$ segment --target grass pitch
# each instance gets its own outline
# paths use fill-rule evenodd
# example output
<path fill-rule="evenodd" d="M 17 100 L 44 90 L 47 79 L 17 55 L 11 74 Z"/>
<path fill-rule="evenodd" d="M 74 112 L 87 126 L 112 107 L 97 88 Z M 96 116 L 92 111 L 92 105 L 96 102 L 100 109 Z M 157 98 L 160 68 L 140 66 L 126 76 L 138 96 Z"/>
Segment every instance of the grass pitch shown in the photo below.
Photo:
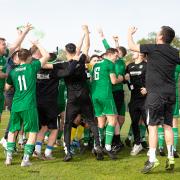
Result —
<path fill-rule="evenodd" d="M 172 173 L 165 171 L 165 165 L 166 157 L 158 157 L 160 163 L 159 167 L 149 174 L 144 175 L 140 173 L 141 168 L 143 167 L 144 163 L 147 159 L 146 152 L 144 151 L 140 154 L 135 157 L 129 155 L 131 148 L 125 147 L 118 155 L 118 160 L 114 161 L 110 160 L 106 155 L 104 161 L 97 161 L 90 151 L 83 155 L 78 154 L 74 156 L 72 161 L 66 163 L 62 161 L 64 155 L 62 147 L 54 148 L 54 155 L 56 159 L 52 161 L 45 161 L 32 159 L 33 166 L 24 168 L 20 167 L 21 158 L 23 153 L 21 152 L 14 156 L 13 165 L 7 168 L 4 164 L 5 157 L 4 156 L 3 148 L 0 145 L 0 180 L 9 179 L 20 179 L 57 180 L 75 179 L 86 180 L 98 179 L 107 180 L 124 180 L 149 179 L 156 180 L 154 179 L 167 180 L 180 180 L 180 159 L 176 159 L 176 163 L 174 172 Z M 9 112 L 4 112 L 0 126 L 0 137 L 2 137 L 8 122 L 9 116 Z M 130 122 L 128 114 L 127 113 L 125 123 L 122 129 L 122 136 L 124 139 L 127 135 L 127 133 Z M 178 149 L 180 152 L 180 145 Z"/>

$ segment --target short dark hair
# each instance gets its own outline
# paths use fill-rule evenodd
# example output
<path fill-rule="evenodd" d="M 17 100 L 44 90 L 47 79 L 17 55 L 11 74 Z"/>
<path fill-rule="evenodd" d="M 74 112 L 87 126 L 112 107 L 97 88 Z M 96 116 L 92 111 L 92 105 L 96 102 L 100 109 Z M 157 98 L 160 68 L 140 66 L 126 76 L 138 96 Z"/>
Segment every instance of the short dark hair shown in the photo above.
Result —
<path fill-rule="evenodd" d="M 110 48 L 106 50 L 106 55 L 109 54 L 113 54 L 118 53 L 118 50 L 114 48 Z"/>
<path fill-rule="evenodd" d="M 18 52 L 18 58 L 21 60 L 26 62 L 29 57 L 31 56 L 31 54 L 29 50 L 25 49 L 22 48 L 22 50 L 21 48 Z"/>
<path fill-rule="evenodd" d="M 6 41 L 6 39 L 1 37 L 0 36 L 0 41 Z"/>
<path fill-rule="evenodd" d="M 103 58 L 105 54 L 106 56 L 106 53 L 105 53 L 104 53 L 100 55 L 99 58 Z"/>
<path fill-rule="evenodd" d="M 95 57 L 99 59 L 100 58 L 99 55 L 95 54 L 90 57 L 90 62 L 94 57 L 95 59 Z"/>
<path fill-rule="evenodd" d="M 49 53 L 50 57 L 49 62 L 54 61 L 58 58 L 57 57 L 56 53 L 52 52 L 53 53 Z"/>
<path fill-rule="evenodd" d="M 35 45 L 33 45 L 29 50 L 32 55 L 38 50 L 38 47 Z"/>
<path fill-rule="evenodd" d="M 66 51 L 71 54 L 77 53 L 76 52 L 76 45 L 72 43 L 68 43 L 65 47 Z"/>
<path fill-rule="evenodd" d="M 164 43 L 169 44 L 172 42 L 175 36 L 175 32 L 171 27 L 167 26 L 162 26 L 161 29 L 161 34 L 163 37 L 163 39 Z"/>
<path fill-rule="evenodd" d="M 125 57 L 127 53 L 127 51 L 125 47 L 121 46 L 118 47 L 119 51 L 123 52 L 122 53 L 122 57 Z"/>

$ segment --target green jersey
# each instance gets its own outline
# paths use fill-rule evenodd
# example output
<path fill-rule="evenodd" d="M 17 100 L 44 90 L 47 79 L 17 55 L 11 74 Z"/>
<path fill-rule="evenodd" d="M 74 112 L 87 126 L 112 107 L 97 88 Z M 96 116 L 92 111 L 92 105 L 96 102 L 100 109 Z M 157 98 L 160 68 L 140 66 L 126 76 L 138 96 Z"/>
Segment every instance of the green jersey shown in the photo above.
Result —
<path fill-rule="evenodd" d="M 6 53 L 6 54 L 2 56 L 0 56 L 0 71 L 3 71 L 1 72 L 6 73 L 6 63 L 9 56 L 9 51 L 7 48 Z M 0 93 L 3 93 L 4 91 L 5 79 L 0 79 Z"/>
<path fill-rule="evenodd" d="M 125 73 L 125 69 L 126 69 L 124 60 L 122 58 L 118 58 L 120 59 L 116 60 L 115 65 L 115 73 L 118 78 L 119 75 L 123 75 L 124 77 Z M 114 91 L 123 90 L 123 83 L 120 83 L 113 85 L 112 89 L 113 91 L 114 93 Z M 106 50 L 110 48 L 110 46 L 107 41 L 106 39 L 102 39 L 104 40 L 102 41 L 104 46 Z"/>
<path fill-rule="evenodd" d="M 40 69 L 41 68 L 41 64 L 39 60 L 34 60 L 36 61 L 32 61 L 32 63 L 28 64 L 23 64 L 18 66 L 12 70 L 10 72 L 7 81 L 8 84 L 13 86 L 15 90 L 15 93 L 13 98 L 12 107 L 12 112 L 18 112 L 28 110 L 28 109 L 36 107 L 36 79 L 37 73 Z"/>
<path fill-rule="evenodd" d="M 178 84 L 180 71 L 180 65 L 178 65 L 176 66 L 175 75 L 176 89 L 176 97 L 178 97 Z"/>
<path fill-rule="evenodd" d="M 92 83 L 92 89 L 91 87 L 92 93 L 92 97 L 108 98 L 113 98 L 112 91 L 112 84 L 110 79 L 110 75 L 111 73 L 115 73 L 115 69 L 114 63 L 107 59 L 103 59 L 103 60 L 95 64 L 93 68 L 92 77 L 93 78 Z"/>
<path fill-rule="evenodd" d="M 65 104 L 65 103 L 67 96 L 67 92 L 65 84 L 64 79 L 60 79 L 59 81 L 58 94 L 58 105 L 60 105 Z"/>

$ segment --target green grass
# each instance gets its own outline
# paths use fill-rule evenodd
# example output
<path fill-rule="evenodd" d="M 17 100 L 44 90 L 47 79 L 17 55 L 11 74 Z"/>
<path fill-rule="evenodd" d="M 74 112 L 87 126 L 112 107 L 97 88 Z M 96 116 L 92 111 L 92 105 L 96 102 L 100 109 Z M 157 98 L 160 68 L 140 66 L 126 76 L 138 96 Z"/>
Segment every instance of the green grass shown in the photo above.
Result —
<path fill-rule="evenodd" d="M 57 160 L 49 161 L 32 160 L 33 166 L 25 168 L 21 168 L 20 165 L 22 154 L 21 153 L 13 157 L 13 166 L 7 167 L 3 164 L 5 159 L 2 146 L 0 149 L 0 179 L 39 179 L 37 180 L 46 179 L 50 180 L 53 179 L 98 179 L 109 180 L 122 179 L 124 180 L 129 179 L 133 180 L 140 179 L 154 179 L 169 180 L 180 179 L 180 159 L 176 159 L 176 167 L 174 173 L 166 172 L 164 168 L 165 164 L 166 158 L 158 157 L 160 161 L 160 166 L 151 173 L 146 175 L 141 174 L 140 171 L 146 159 L 147 159 L 146 152 L 143 152 L 136 157 L 132 157 L 128 154 L 130 153 L 130 148 L 125 147 L 123 151 L 118 154 L 118 160 L 114 161 L 111 160 L 107 157 L 105 157 L 104 161 L 96 161 L 90 152 L 84 155 L 75 155 L 72 162 L 65 163 L 62 161 L 63 157 L 63 152 L 62 148 L 56 148 L 54 151 L 54 155 Z M 0 137 L 2 137 L 9 117 L 9 113 L 3 113 L 2 122 L 0 125 Z M 122 134 L 124 138 L 126 137 L 130 121 L 128 115 L 127 116 L 126 121 L 124 125 L 122 130 Z"/>

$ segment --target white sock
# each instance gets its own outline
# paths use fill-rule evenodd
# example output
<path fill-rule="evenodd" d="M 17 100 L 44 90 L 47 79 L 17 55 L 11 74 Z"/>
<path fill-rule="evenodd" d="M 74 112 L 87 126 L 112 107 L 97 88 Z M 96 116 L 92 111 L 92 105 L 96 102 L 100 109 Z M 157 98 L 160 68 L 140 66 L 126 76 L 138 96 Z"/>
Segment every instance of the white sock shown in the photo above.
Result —
<path fill-rule="evenodd" d="M 42 142 L 36 142 L 35 149 L 35 151 L 39 154 L 41 154 L 42 144 Z"/>
<path fill-rule="evenodd" d="M 8 158 L 12 159 L 12 152 L 7 152 L 6 158 Z"/>
<path fill-rule="evenodd" d="M 23 144 L 23 135 L 19 135 L 19 141 L 18 142 L 19 144 Z"/>
<path fill-rule="evenodd" d="M 23 140 L 26 139 L 26 135 L 27 134 L 23 133 Z"/>
<path fill-rule="evenodd" d="M 173 145 L 167 145 L 168 154 L 168 158 L 174 158 L 174 156 L 173 149 L 174 149 Z"/>
<path fill-rule="evenodd" d="M 111 145 L 107 144 L 106 143 L 105 147 L 107 151 L 111 151 Z"/>
<path fill-rule="evenodd" d="M 24 154 L 23 159 L 23 161 L 29 161 L 29 157 L 31 157 L 27 154 Z"/>
<path fill-rule="evenodd" d="M 45 155 L 46 157 L 51 155 L 53 147 L 54 146 L 48 146 L 48 144 L 45 150 Z"/>
<path fill-rule="evenodd" d="M 156 148 L 150 148 L 149 151 L 149 161 L 151 162 L 155 162 L 156 158 Z"/>

